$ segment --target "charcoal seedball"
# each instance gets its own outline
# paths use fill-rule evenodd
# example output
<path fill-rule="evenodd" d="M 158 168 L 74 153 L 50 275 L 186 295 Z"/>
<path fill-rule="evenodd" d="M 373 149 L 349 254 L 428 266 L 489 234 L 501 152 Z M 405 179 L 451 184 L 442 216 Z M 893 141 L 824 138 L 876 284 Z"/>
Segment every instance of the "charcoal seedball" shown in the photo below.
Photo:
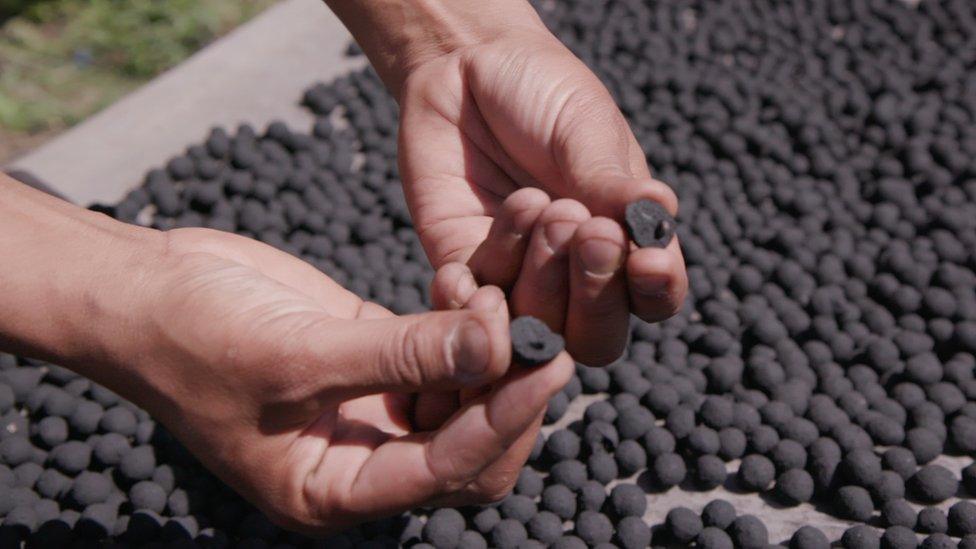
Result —
<path fill-rule="evenodd" d="M 918 464 L 927 464 L 940 455 L 943 449 L 943 440 L 932 429 L 924 427 L 916 427 L 907 431 L 904 443 L 904 446 L 912 452 Z M 941 419 L 937 425 L 942 425 Z"/>
<path fill-rule="evenodd" d="M 583 511 L 575 518 L 575 532 L 577 536 L 589 545 L 610 542 L 613 536 L 614 529 L 612 523 L 607 516 L 595 511 Z"/>
<path fill-rule="evenodd" d="M 734 545 L 732 540 L 724 530 L 712 526 L 703 528 L 696 538 L 696 546 L 702 549 L 733 549 Z"/>
<path fill-rule="evenodd" d="M 128 494 L 131 503 L 134 509 L 143 509 L 150 510 L 157 513 L 162 513 L 166 507 L 167 501 L 167 493 L 163 488 L 154 482 L 150 481 L 140 481 L 133 485 Z"/>
<path fill-rule="evenodd" d="M 447 508 L 435 510 L 428 519 L 422 531 L 423 539 L 436 547 L 455 547 L 459 542 L 462 533 L 465 529 L 465 521 L 463 515 L 455 509 Z"/>
<path fill-rule="evenodd" d="M 804 447 L 799 443 L 793 440 L 786 439 L 779 442 L 772 450 L 770 457 L 777 470 L 782 472 L 791 469 L 802 468 L 806 465 L 807 457 L 807 453 Z"/>
<path fill-rule="evenodd" d="M 847 453 L 844 457 L 841 463 L 841 469 L 848 482 L 861 486 L 867 487 L 872 485 L 880 479 L 882 469 L 881 460 L 871 449 L 856 449 Z"/>
<path fill-rule="evenodd" d="M 736 519 L 736 511 L 733 505 L 728 501 L 719 499 L 715 499 L 706 504 L 703 509 L 701 515 L 704 527 L 715 527 L 724 531 Z"/>
<path fill-rule="evenodd" d="M 803 469 L 796 468 L 785 471 L 777 478 L 775 488 L 777 494 L 787 502 L 795 505 L 801 503 L 807 502 L 811 500 L 815 489 L 815 484 L 811 475 Z"/>
<path fill-rule="evenodd" d="M 917 519 L 917 514 L 913 507 L 904 499 L 894 499 L 884 503 L 881 509 L 881 516 L 884 522 L 888 526 L 903 526 L 913 529 L 916 527 Z"/>
<path fill-rule="evenodd" d="M 912 476 L 917 469 L 918 464 L 914 454 L 906 448 L 902 447 L 893 447 L 885 451 L 882 455 L 882 464 L 884 468 L 893 471 L 906 480 Z"/>
<path fill-rule="evenodd" d="M 550 468 L 550 474 L 549 478 L 551 482 L 564 485 L 571 490 L 578 490 L 587 480 L 587 470 L 586 465 L 577 460 L 565 460 L 557 463 Z"/>
<path fill-rule="evenodd" d="M 472 519 L 472 523 L 479 532 L 483 534 L 487 534 L 490 533 L 497 523 L 501 521 L 501 517 L 499 511 L 494 507 L 486 507 L 478 512 Z"/>
<path fill-rule="evenodd" d="M 657 426 L 651 426 L 640 439 L 649 459 L 663 455 L 673 453 L 676 448 L 676 440 L 673 434 L 665 428 Z"/>
<path fill-rule="evenodd" d="M 641 517 L 647 509 L 647 501 L 645 493 L 639 486 L 629 483 L 620 483 L 611 490 L 610 497 L 610 506 L 615 516 L 620 517 L 632 516 Z"/>
<path fill-rule="evenodd" d="M 527 530 L 530 537 L 547 545 L 553 543 L 563 535 L 563 523 L 562 519 L 553 513 L 546 511 L 542 511 L 535 515 L 527 524 Z"/>
<path fill-rule="evenodd" d="M 976 549 L 976 535 L 969 535 L 962 537 L 958 545 L 958 549 Z"/>
<path fill-rule="evenodd" d="M 458 549 L 488 549 L 488 544 L 486 539 L 478 532 L 470 530 L 466 530 L 462 534 L 458 545 Z"/>
<path fill-rule="evenodd" d="M 903 498 L 906 492 L 904 480 L 896 473 L 892 471 L 883 471 L 878 482 L 871 486 L 870 490 L 875 500 L 881 502 Z"/>
<path fill-rule="evenodd" d="M 807 525 L 798 529 L 791 538 L 789 544 L 789 549 L 830 549 L 830 542 L 825 534 L 817 528 L 809 525 Z"/>
<path fill-rule="evenodd" d="M 954 495 L 958 489 L 958 481 L 950 470 L 938 465 L 926 465 L 918 470 L 909 480 L 909 488 L 914 497 L 923 502 L 936 503 L 943 501 Z"/>
<path fill-rule="evenodd" d="M 544 480 L 542 476 L 530 467 L 522 467 L 514 488 L 515 493 L 527 496 L 533 498 L 540 496 L 544 488 Z"/>
<path fill-rule="evenodd" d="M 529 316 L 522 316 L 513 320 L 510 325 L 510 331 L 512 344 L 513 362 L 523 366 L 538 366 L 552 361 L 564 348 L 564 341 L 561 335 L 552 332 L 546 324 L 539 319 Z"/>
<path fill-rule="evenodd" d="M 636 440 L 625 440 L 618 445 L 614 452 L 614 456 L 621 476 L 626 477 L 646 468 L 647 464 L 647 454 L 642 446 Z"/>
<path fill-rule="evenodd" d="M 76 503 L 82 507 L 105 502 L 111 493 L 113 486 L 111 480 L 106 476 L 102 474 L 88 471 L 84 471 L 76 477 L 72 485 L 70 492 L 71 499 Z"/>
<path fill-rule="evenodd" d="M 594 480 L 589 480 L 578 490 L 577 505 L 579 510 L 601 510 L 607 498 L 606 487 L 601 483 Z"/>
<path fill-rule="evenodd" d="M 52 449 L 48 457 L 53 466 L 69 476 L 75 475 L 88 468 L 91 458 L 91 447 L 83 442 L 74 440 L 70 440 Z"/>
<path fill-rule="evenodd" d="M 775 467 L 771 461 L 763 455 L 755 454 L 750 454 L 741 460 L 737 474 L 737 478 L 740 484 L 744 489 L 756 492 L 765 490 L 773 482 L 776 472 Z"/>
<path fill-rule="evenodd" d="M 871 518 L 874 508 L 873 502 L 870 493 L 864 488 L 860 486 L 848 485 L 837 489 L 835 504 L 839 516 L 846 519 L 862 522 L 866 522 Z"/>
<path fill-rule="evenodd" d="M 68 439 L 68 423 L 64 418 L 53 416 L 49 416 L 41 420 L 37 425 L 37 436 L 41 444 L 47 448 L 52 448 L 64 442 Z"/>
<path fill-rule="evenodd" d="M 587 459 L 587 471 L 590 478 L 603 484 L 607 484 L 617 478 L 619 473 L 615 459 L 612 455 L 602 450 L 594 450 Z"/>
<path fill-rule="evenodd" d="M 105 411 L 100 420 L 99 427 L 104 431 L 111 433 L 117 433 L 124 436 L 129 437 L 135 434 L 137 424 L 137 420 L 134 414 L 128 409 L 122 406 L 116 406 Z"/>
<path fill-rule="evenodd" d="M 660 455 L 656 457 L 653 463 L 653 478 L 662 488 L 668 488 L 681 483 L 685 478 L 687 471 L 684 461 L 679 454 L 669 453 Z"/>
<path fill-rule="evenodd" d="M 523 495 L 512 494 L 505 498 L 500 504 L 499 509 L 504 518 L 512 518 L 517 520 L 524 524 L 528 522 L 537 512 L 536 502 L 531 498 Z"/>
<path fill-rule="evenodd" d="M 641 247 L 653 247 L 664 248 L 669 244 L 674 234 L 675 228 L 674 219 L 666 209 L 659 203 L 648 199 L 642 199 L 627 205 L 625 212 L 625 223 L 631 239 Z"/>
<path fill-rule="evenodd" d="M 542 493 L 541 502 L 541 508 L 552 512 L 564 520 L 568 520 L 572 519 L 576 512 L 577 506 L 576 497 L 572 490 L 561 484 L 556 484 L 547 487 Z"/>
<path fill-rule="evenodd" d="M 694 479 L 699 488 L 705 490 L 709 490 L 719 486 L 723 485 L 727 477 L 727 472 L 725 462 L 715 455 L 703 455 L 698 457 L 695 461 L 693 472 Z"/>
<path fill-rule="evenodd" d="M 732 539 L 736 547 L 742 549 L 758 549 L 765 548 L 769 542 L 767 529 L 760 519 L 752 515 L 743 515 L 736 518 L 728 527 L 727 532 Z"/>
<path fill-rule="evenodd" d="M 881 537 L 878 531 L 871 527 L 866 525 L 856 525 L 843 532 L 841 539 L 841 545 L 846 549 L 880 549 Z"/>
<path fill-rule="evenodd" d="M 575 459 L 579 455 L 581 442 L 580 437 L 574 432 L 567 429 L 560 429 L 555 431 L 546 439 L 545 450 L 554 461 L 559 461 L 567 459 Z"/>
<path fill-rule="evenodd" d="M 893 526 L 886 529 L 881 537 L 880 549 L 915 549 L 918 545 L 918 541 L 915 533 L 909 529 L 901 526 Z"/>
<path fill-rule="evenodd" d="M 956 549 L 957 547 L 956 543 L 947 535 L 943 534 L 932 534 L 923 540 L 920 546 L 924 549 Z"/>
<path fill-rule="evenodd" d="M 124 478 L 133 481 L 145 480 L 151 477 L 156 466 L 155 452 L 152 446 L 140 446 L 134 448 L 123 456 L 119 463 L 118 470 Z"/>
<path fill-rule="evenodd" d="M 671 537 L 680 543 L 685 544 L 689 543 L 695 539 L 703 529 L 703 524 L 701 519 L 697 513 L 685 507 L 677 507 L 670 510 L 666 515 L 665 524 Z"/>
<path fill-rule="evenodd" d="M 935 507 L 925 507 L 918 512 L 917 519 L 917 527 L 918 531 L 926 533 L 946 533 L 948 530 L 948 518 L 946 513 L 940 509 Z"/>
<path fill-rule="evenodd" d="M 587 549 L 587 544 L 583 540 L 576 536 L 565 535 L 560 538 L 550 546 L 550 549 Z"/>
<path fill-rule="evenodd" d="M 628 516 L 621 519 L 616 525 L 616 534 L 615 538 L 617 545 L 623 549 L 644 549 L 650 544 L 651 538 L 651 531 L 649 527 L 640 517 Z"/>
<path fill-rule="evenodd" d="M 954 535 L 960 537 L 972 534 L 976 534 L 976 505 L 970 501 L 961 500 L 957 502 L 950 507 L 948 513 L 948 524 L 949 532 Z"/>

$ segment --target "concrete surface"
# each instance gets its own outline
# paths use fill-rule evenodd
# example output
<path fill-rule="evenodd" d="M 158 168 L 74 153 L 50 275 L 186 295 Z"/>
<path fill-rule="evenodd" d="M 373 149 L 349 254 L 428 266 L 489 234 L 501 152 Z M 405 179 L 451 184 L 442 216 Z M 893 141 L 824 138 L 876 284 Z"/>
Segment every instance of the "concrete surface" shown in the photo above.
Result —
<path fill-rule="evenodd" d="M 139 183 L 149 169 L 162 165 L 170 156 L 182 152 L 188 144 L 201 142 L 214 124 L 231 129 L 243 121 L 260 128 L 277 118 L 296 128 L 308 128 L 313 118 L 299 103 L 303 91 L 315 81 L 328 81 L 364 64 L 363 58 L 350 59 L 342 55 L 351 36 L 321 0 L 283 0 L 244 25 L 89 119 L 6 167 L 29 172 L 75 203 L 114 202 Z"/>

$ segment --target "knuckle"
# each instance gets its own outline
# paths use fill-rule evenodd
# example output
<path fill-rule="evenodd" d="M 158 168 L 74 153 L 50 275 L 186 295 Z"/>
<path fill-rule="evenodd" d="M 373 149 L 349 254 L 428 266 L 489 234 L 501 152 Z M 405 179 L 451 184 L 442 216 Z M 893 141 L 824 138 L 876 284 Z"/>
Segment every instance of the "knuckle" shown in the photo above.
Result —
<path fill-rule="evenodd" d="M 398 327 L 393 331 L 389 343 L 384 347 L 386 356 L 380 357 L 386 367 L 391 369 L 395 379 L 398 379 L 401 383 L 412 386 L 421 386 L 427 381 L 424 367 L 424 360 L 422 350 L 422 329 L 420 323 L 408 323 Z"/>

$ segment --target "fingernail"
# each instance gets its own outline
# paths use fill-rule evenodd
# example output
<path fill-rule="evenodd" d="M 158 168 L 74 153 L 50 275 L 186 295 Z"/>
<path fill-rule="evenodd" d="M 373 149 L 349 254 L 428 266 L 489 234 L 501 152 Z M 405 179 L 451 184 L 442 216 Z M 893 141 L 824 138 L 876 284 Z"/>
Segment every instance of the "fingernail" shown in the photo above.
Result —
<path fill-rule="evenodd" d="M 475 320 L 467 320 L 459 328 L 455 335 L 452 345 L 453 360 L 457 379 L 462 382 L 468 382 L 477 380 L 486 372 L 489 363 L 490 349 L 488 334 L 479 322 Z"/>
<path fill-rule="evenodd" d="M 623 249 L 615 243 L 598 238 L 592 238 L 580 244 L 578 252 L 580 260 L 586 272 L 593 275 L 604 276 L 611 274 L 619 268 L 622 261 Z"/>
<path fill-rule="evenodd" d="M 544 235 L 549 249 L 554 253 L 561 253 L 573 236 L 579 223 L 569 221 L 554 221 L 544 226 Z"/>
<path fill-rule="evenodd" d="M 477 284 L 470 273 L 465 273 L 458 281 L 455 293 L 456 302 L 458 307 L 463 307 L 471 297 L 478 289 Z"/>

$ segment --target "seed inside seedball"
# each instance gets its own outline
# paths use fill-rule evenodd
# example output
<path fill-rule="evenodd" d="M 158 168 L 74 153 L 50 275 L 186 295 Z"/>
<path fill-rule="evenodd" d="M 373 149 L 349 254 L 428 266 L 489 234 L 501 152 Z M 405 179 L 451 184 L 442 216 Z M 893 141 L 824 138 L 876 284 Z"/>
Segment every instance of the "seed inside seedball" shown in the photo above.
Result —
<path fill-rule="evenodd" d="M 654 247 L 665 248 L 670 242 L 674 233 L 675 223 L 674 219 L 662 205 L 649 199 L 641 199 L 626 206 L 625 217 L 626 225 L 631 238 L 635 242 L 641 247 Z"/>
<path fill-rule="evenodd" d="M 517 364 L 525 366 L 535 366 L 548 363 L 564 349 L 564 339 L 549 329 L 547 325 L 538 319 L 530 316 L 521 316 L 512 321 L 510 327 L 513 355 L 513 361 Z"/>

